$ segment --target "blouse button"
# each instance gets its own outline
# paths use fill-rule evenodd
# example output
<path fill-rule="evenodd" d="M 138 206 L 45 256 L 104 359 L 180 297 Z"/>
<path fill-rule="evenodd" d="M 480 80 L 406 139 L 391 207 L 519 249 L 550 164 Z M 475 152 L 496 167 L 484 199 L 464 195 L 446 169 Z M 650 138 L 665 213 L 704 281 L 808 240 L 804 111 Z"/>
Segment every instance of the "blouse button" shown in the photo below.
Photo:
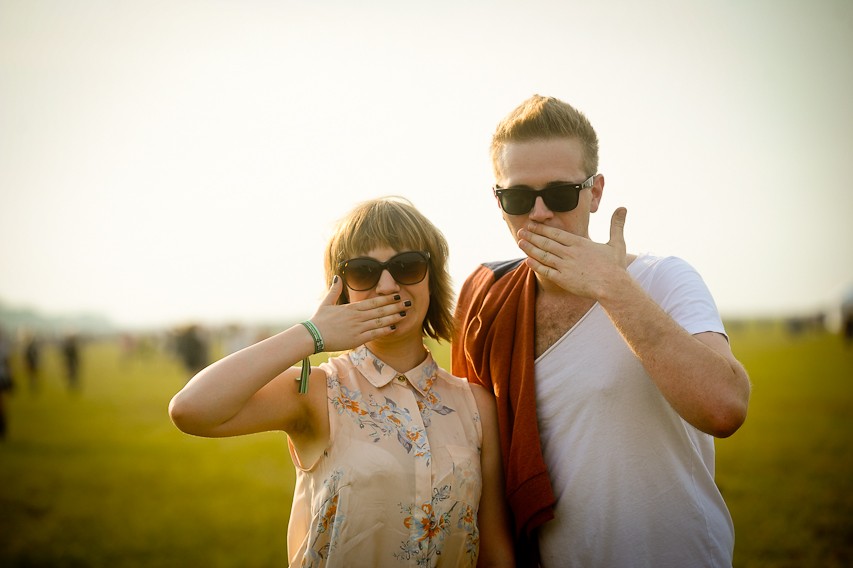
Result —
<path fill-rule="evenodd" d="M 403 374 L 397 376 L 397 380 L 402 383 L 406 381 L 406 379 L 405 375 L 401 375 Z"/>

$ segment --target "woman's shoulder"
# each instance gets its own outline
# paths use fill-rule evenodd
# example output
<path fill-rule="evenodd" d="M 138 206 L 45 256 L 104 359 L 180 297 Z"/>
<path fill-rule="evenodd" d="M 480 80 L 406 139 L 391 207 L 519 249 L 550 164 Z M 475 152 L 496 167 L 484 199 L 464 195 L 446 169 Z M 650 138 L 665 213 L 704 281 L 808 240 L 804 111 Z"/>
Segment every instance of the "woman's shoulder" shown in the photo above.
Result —
<path fill-rule="evenodd" d="M 494 405 L 495 398 L 492 392 L 481 385 L 472 383 L 468 383 L 468 381 L 461 379 L 467 384 L 479 407 L 483 404 Z"/>
<path fill-rule="evenodd" d="M 438 374 L 441 380 L 451 388 L 456 389 L 470 393 L 477 406 L 482 411 L 483 405 L 494 406 L 494 395 L 487 389 L 481 385 L 469 382 L 466 378 L 457 377 L 439 367 Z"/>
<path fill-rule="evenodd" d="M 467 390 L 470 390 L 470 387 L 475 386 L 468 382 L 467 379 L 455 376 L 448 371 L 438 365 L 437 368 L 436 375 L 439 380 L 454 388 L 459 388 Z"/>

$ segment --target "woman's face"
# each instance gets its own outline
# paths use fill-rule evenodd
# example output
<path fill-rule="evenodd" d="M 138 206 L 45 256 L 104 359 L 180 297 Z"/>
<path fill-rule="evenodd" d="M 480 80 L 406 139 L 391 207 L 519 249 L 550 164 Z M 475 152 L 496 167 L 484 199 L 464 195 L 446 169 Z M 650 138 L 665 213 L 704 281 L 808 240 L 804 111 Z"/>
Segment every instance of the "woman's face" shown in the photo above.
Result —
<path fill-rule="evenodd" d="M 349 302 L 353 303 L 379 296 L 400 294 L 402 301 L 410 300 L 412 305 L 406 309 L 406 316 L 397 325 L 397 330 L 393 335 L 399 337 L 404 334 L 415 333 L 419 336 L 423 335 L 422 326 L 428 310 L 430 298 L 429 281 L 429 267 L 426 276 L 418 283 L 406 285 L 398 283 L 386 268 L 382 272 L 376 286 L 367 290 L 357 291 L 347 287 Z M 408 251 L 397 250 L 383 245 L 356 256 L 368 257 L 384 263 L 399 253 Z"/>

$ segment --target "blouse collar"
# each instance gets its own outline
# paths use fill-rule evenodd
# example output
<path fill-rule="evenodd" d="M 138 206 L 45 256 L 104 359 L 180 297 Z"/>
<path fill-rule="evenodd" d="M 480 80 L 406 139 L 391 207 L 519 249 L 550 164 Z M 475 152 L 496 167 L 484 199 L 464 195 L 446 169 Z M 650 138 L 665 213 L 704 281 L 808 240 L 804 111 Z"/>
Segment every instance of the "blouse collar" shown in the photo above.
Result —
<path fill-rule="evenodd" d="M 349 353 L 349 358 L 358 371 L 375 387 L 381 388 L 393 381 L 401 383 L 407 382 L 423 395 L 427 394 L 435 381 L 438 367 L 428 349 L 426 349 L 427 355 L 423 362 L 405 373 L 400 373 L 374 355 L 366 346 L 362 345 Z"/>

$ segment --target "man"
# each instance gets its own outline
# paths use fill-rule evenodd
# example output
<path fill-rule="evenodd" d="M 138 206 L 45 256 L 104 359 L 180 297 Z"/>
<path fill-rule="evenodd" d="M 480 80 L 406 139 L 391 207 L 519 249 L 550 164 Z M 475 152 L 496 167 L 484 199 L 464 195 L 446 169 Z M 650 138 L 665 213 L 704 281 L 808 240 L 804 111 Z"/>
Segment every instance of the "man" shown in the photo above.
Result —
<path fill-rule="evenodd" d="M 521 104 L 500 123 L 493 137 L 491 151 L 496 183 L 494 193 L 508 227 L 526 257 L 520 260 L 480 265 L 466 280 L 457 304 L 458 331 L 453 344 L 453 373 L 493 389 L 497 398 L 507 495 L 516 523 L 519 565 L 603 567 L 652 567 L 731 566 L 734 538 L 732 520 L 714 481 L 714 438 L 732 435 L 745 420 L 750 389 L 747 373 L 731 352 L 715 303 L 698 273 L 680 258 L 627 255 L 623 234 L 626 210 L 619 207 L 612 216 L 610 240 L 606 245 L 589 240 L 589 218 L 600 206 L 605 182 L 598 170 L 598 137 L 584 115 L 560 100 L 536 95 Z"/>

